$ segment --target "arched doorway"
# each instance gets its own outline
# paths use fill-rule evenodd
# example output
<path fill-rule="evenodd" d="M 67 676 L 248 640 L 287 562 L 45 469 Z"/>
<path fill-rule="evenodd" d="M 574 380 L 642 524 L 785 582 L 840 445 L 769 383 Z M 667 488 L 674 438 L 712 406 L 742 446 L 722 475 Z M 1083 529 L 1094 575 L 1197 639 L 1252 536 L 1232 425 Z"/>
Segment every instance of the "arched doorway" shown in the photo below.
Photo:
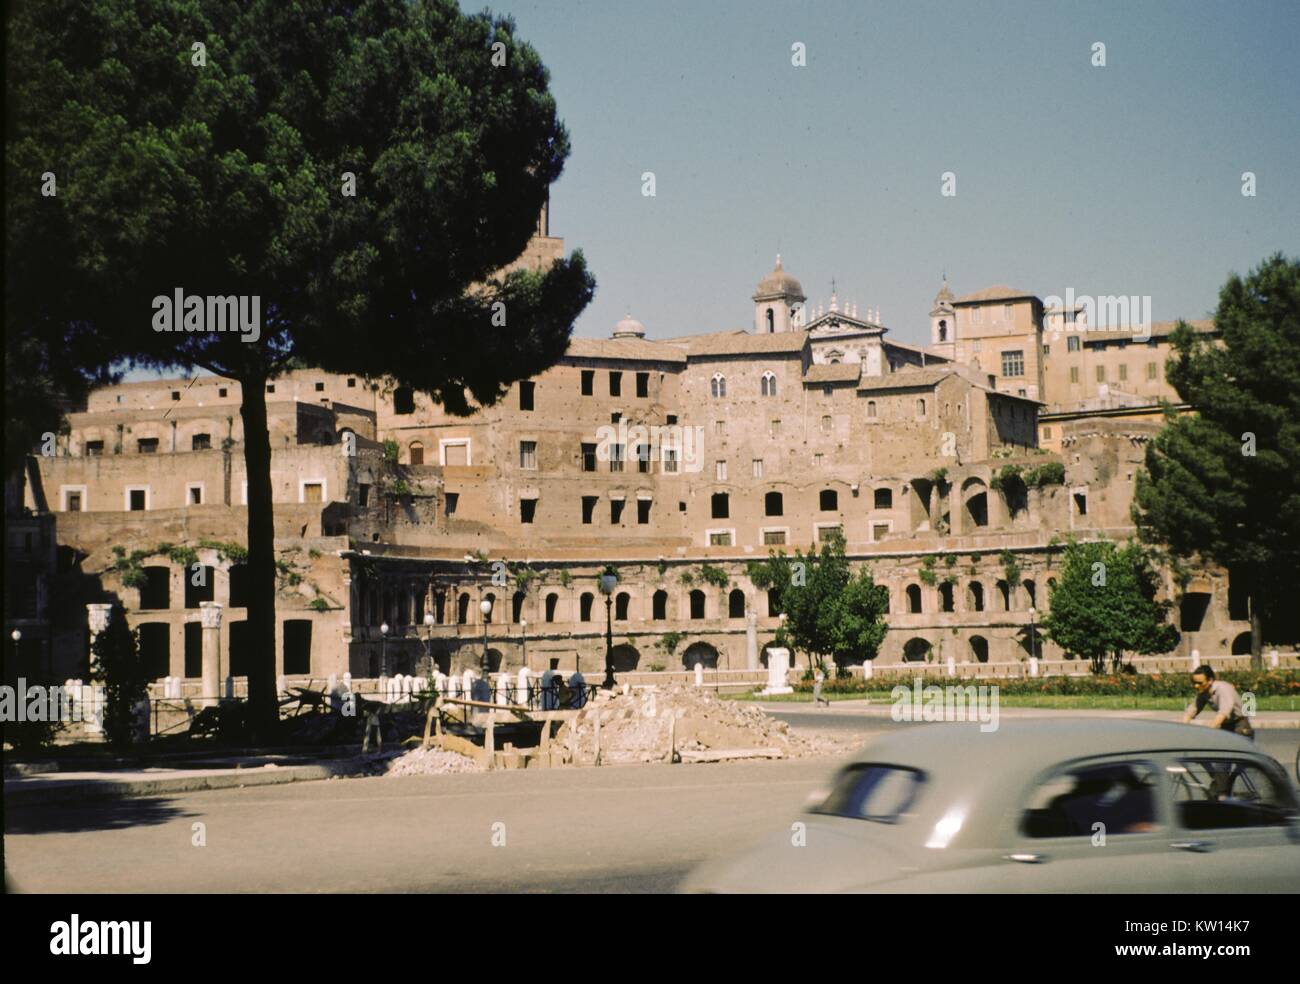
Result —
<path fill-rule="evenodd" d="M 687 669 L 693 669 L 698 662 L 706 669 L 712 669 L 717 668 L 719 655 L 715 647 L 705 642 L 695 642 L 685 650 L 682 657 L 683 666 Z"/>
<path fill-rule="evenodd" d="M 743 618 L 745 615 L 745 597 L 743 591 L 739 589 L 735 589 L 730 592 L 728 600 L 728 612 L 730 618 Z"/>
<path fill-rule="evenodd" d="M 1251 632 L 1242 632 L 1233 639 L 1231 646 L 1231 655 L 1248 655 L 1251 651 Z"/>
<path fill-rule="evenodd" d="M 932 644 L 927 640 L 920 637 L 914 637 L 905 644 L 903 653 L 905 662 L 923 662 L 928 659 L 932 651 Z"/>
<path fill-rule="evenodd" d="M 987 663 L 989 655 L 989 648 L 987 639 L 981 636 L 976 635 L 971 637 L 969 641 L 971 653 L 971 657 L 975 662 L 982 663 Z"/>
<path fill-rule="evenodd" d="M 614 647 L 610 653 L 610 662 L 615 673 L 633 672 L 638 668 L 640 657 L 639 651 L 633 646 L 629 644 L 621 644 Z"/>

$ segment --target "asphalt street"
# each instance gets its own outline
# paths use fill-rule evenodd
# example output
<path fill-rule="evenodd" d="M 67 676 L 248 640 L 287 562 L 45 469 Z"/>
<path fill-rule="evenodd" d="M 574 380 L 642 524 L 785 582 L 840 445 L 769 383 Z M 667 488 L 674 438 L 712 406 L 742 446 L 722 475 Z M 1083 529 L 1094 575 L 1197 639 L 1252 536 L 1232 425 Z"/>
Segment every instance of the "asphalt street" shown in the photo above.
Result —
<path fill-rule="evenodd" d="M 163 797 L 18 807 L 6 809 L 6 872 L 11 892 L 570 892 L 666 892 L 697 864 L 774 830 L 786 830 L 812 792 L 825 786 L 838 761 L 824 758 L 685 766 L 660 765 L 422 777 L 345 779 L 181 794 Z M 870 735 L 900 726 L 851 714 L 797 708 L 777 712 L 795 727 Z M 1294 730 L 1259 731 L 1259 745 L 1291 769 L 1300 733 Z"/>

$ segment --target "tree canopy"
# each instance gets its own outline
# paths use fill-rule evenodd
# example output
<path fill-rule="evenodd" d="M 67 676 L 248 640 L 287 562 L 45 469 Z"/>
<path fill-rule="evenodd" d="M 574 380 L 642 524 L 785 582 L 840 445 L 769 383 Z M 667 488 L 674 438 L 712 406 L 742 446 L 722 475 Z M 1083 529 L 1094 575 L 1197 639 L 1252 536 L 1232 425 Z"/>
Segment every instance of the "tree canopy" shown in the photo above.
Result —
<path fill-rule="evenodd" d="M 1178 642 L 1178 631 L 1167 621 L 1171 602 L 1155 600 L 1161 581 L 1148 552 L 1140 544 L 1130 543 L 1119 549 L 1112 541 L 1070 541 L 1065 546 L 1059 575 L 1049 594 L 1049 611 L 1042 620 L 1043 632 L 1067 652 L 1090 659 L 1095 672 L 1100 672 L 1108 655 L 1117 665 L 1125 652 L 1150 654 L 1170 651 Z"/>
<path fill-rule="evenodd" d="M 1297 631 L 1294 615 L 1294 575 L 1300 568 L 1300 389 L 1300 262 L 1277 254 L 1266 260 L 1244 278 L 1232 275 L 1221 289 L 1214 322 L 1223 343 L 1218 345 L 1181 322 L 1172 337 L 1175 354 L 1168 364 L 1167 377 L 1193 413 L 1169 418 L 1161 433 L 1147 448 L 1144 471 L 1138 474 L 1133 515 L 1141 537 L 1148 542 L 1166 545 L 1175 557 L 1196 558 L 1223 566 L 1251 600 L 1252 652 L 1258 660 L 1265 625 L 1292 642 Z"/>
<path fill-rule="evenodd" d="M 756 588 L 775 592 L 779 611 L 787 616 L 777 641 L 812 654 L 820 666 L 828 656 L 838 666 L 875 658 L 888 628 L 884 616 L 888 611 L 888 588 L 876 584 L 869 569 L 864 566 L 854 575 L 847 561 L 842 537 L 831 536 L 821 544 L 820 553 L 810 546 L 806 555 L 798 550 L 792 559 L 783 552 L 771 554 L 766 561 L 751 562 L 748 572 Z"/>
<path fill-rule="evenodd" d="M 521 257 L 570 148 L 542 63 L 508 18 L 462 14 L 455 0 L 101 0 L 44 0 L 17 4 L 9 25 L 6 173 L 8 354 L 63 358 L 82 379 L 118 365 L 208 370 L 240 381 L 248 481 L 250 697 L 263 728 L 275 722 L 273 522 L 264 384 L 291 365 L 389 378 L 462 414 L 499 399 L 509 384 L 544 370 L 564 353 L 573 322 L 595 290 L 580 252 L 540 270 L 493 275 Z M 154 300 L 180 291 L 189 296 L 258 299 L 258 333 L 156 330 Z"/>

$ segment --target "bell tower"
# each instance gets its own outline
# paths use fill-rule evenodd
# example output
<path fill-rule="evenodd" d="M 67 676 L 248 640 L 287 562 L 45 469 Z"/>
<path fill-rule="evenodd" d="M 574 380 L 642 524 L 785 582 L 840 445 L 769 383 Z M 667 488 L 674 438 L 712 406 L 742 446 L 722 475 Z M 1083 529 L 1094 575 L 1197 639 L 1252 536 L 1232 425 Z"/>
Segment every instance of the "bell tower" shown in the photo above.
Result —
<path fill-rule="evenodd" d="M 754 333 L 761 334 L 791 331 L 797 324 L 796 313 L 806 299 L 799 281 L 784 271 L 780 255 L 778 253 L 773 271 L 760 281 L 752 298 L 755 306 L 754 321 Z"/>
<path fill-rule="evenodd" d="M 956 321 L 953 303 L 955 298 L 947 283 L 945 274 L 941 287 L 934 300 L 934 307 L 930 313 L 931 331 L 931 343 L 930 348 L 938 354 L 955 359 L 956 341 Z"/>

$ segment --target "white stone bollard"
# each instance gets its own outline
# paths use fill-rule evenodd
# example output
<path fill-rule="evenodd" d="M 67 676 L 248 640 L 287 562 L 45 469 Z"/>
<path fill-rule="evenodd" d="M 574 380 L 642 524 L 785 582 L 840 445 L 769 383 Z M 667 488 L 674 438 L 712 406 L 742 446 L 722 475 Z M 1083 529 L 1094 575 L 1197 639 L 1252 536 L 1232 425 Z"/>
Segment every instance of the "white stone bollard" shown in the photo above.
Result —
<path fill-rule="evenodd" d="M 439 670 L 435 670 L 433 681 L 433 687 L 439 696 L 445 696 L 447 692 L 447 677 Z"/>
<path fill-rule="evenodd" d="M 874 665 L 874 660 L 864 660 L 863 665 L 863 671 L 864 679 L 870 679 L 873 677 Z"/>
<path fill-rule="evenodd" d="M 1037 677 L 1039 674 L 1039 660 L 1035 657 L 1030 657 L 1029 662 L 1030 677 Z"/>
<path fill-rule="evenodd" d="M 349 672 L 345 672 L 342 679 L 343 689 L 348 692 L 351 692 L 352 688 L 352 674 Z"/>
<path fill-rule="evenodd" d="M 1279 665 L 1279 656 L 1277 648 L 1273 648 L 1270 652 L 1270 667 L 1276 669 Z"/>
<path fill-rule="evenodd" d="M 476 676 L 472 670 L 467 668 L 463 673 L 461 682 L 463 695 L 467 699 L 472 699 L 473 689 L 473 684 Z"/>
<path fill-rule="evenodd" d="M 338 679 L 337 674 L 330 674 L 327 680 L 326 687 L 326 693 L 331 694 L 337 691 L 338 687 Z"/>
<path fill-rule="evenodd" d="M 950 678 L 956 675 L 956 661 L 954 656 L 948 656 L 946 661 L 947 667 L 947 673 Z"/>
<path fill-rule="evenodd" d="M 529 685 L 529 681 L 530 671 L 526 666 L 520 669 L 518 675 L 518 680 L 516 693 L 518 702 L 525 705 L 528 703 Z"/>
<path fill-rule="evenodd" d="M 277 679 L 277 687 L 278 693 L 282 696 L 287 694 L 287 679 L 284 675 L 280 675 Z"/>
<path fill-rule="evenodd" d="M 509 673 L 501 672 L 497 679 L 497 690 L 495 703 L 502 706 L 509 705 L 511 696 L 510 691 L 511 678 Z"/>
<path fill-rule="evenodd" d="M 1200 664 L 1200 655 L 1198 650 L 1192 649 L 1190 656 L 1190 669 L 1195 670 Z"/>
<path fill-rule="evenodd" d="M 427 680 L 423 677 L 414 677 L 411 683 L 411 690 L 413 695 L 419 695 L 424 693 L 427 689 Z"/>
<path fill-rule="evenodd" d="M 703 687 L 703 668 L 702 663 L 697 662 L 694 667 L 695 687 Z"/>

